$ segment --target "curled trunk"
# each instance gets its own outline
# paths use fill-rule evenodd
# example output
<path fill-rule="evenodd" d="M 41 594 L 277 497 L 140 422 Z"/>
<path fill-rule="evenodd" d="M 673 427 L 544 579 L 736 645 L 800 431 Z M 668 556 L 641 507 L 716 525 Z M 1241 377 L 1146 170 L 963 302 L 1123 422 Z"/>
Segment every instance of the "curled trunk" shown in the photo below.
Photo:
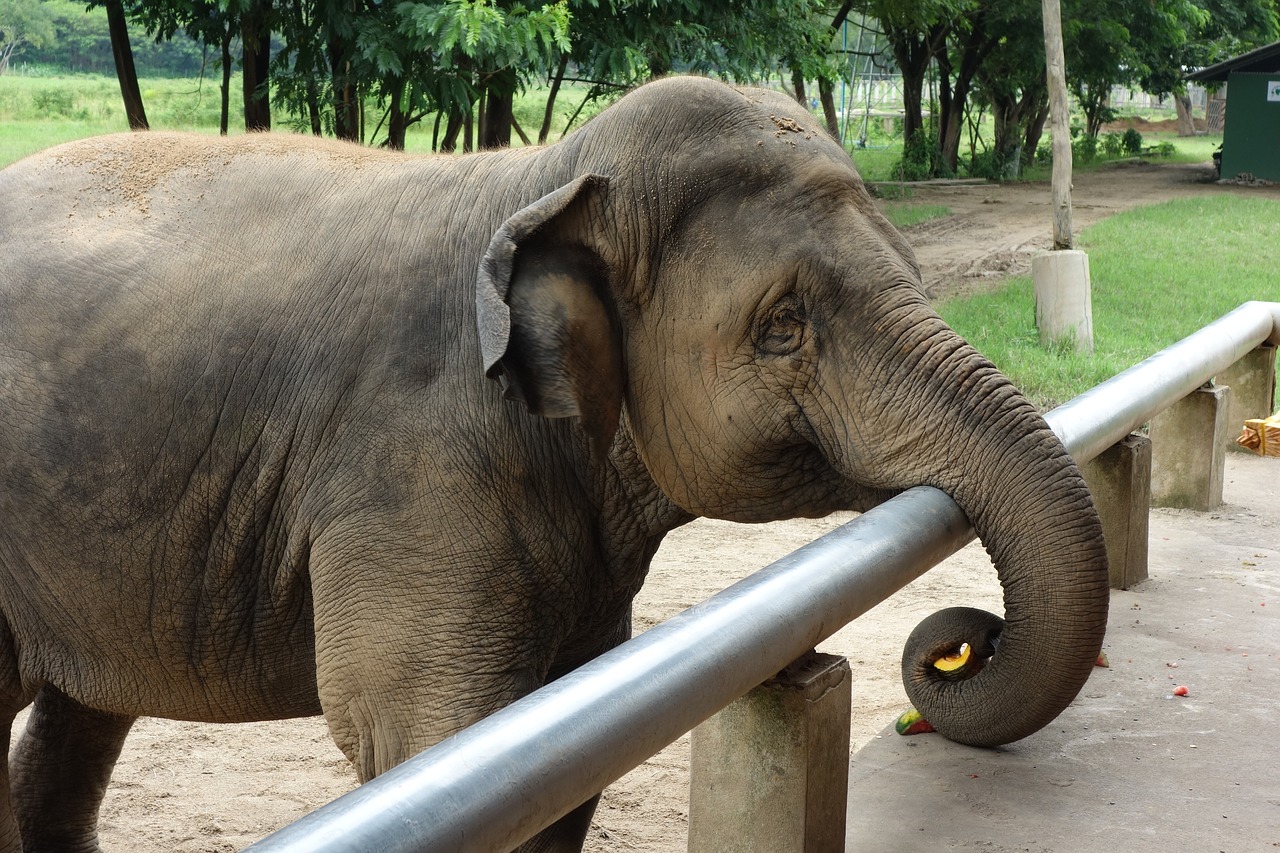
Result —
<path fill-rule="evenodd" d="M 1039 414 L 996 369 L 922 306 L 902 314 L 886 338 L 914 355 L 909 366 L 886 367 L 881 387 L 893 388 L 876 433 L 912 435 L 912 425 L 897 420 L 903 416 L 928 425 L 934 444 L 890 444 L 869 466 L 892 473 L 893 481 L 878 483 L 895 489 L 922 482 L 948 492 L 966 513 L 995 564 L 1005 595 L 1005 618 L 957 607 L 925 620 L 908 640 L 903 659 L 904 685 L 912 701 L 937 730 L 955 741 L 990 747 L 1026 737 L 1051 721 L 1072 701 L 1087 680 L 1099 652 L 1106 628 L 1109 582 L 1101 527 L 1086 484 L 1064 447 Z M 967 643 L 968 660 L 953 668 L 938 663 L 956 654 Z M 925 376 L 923 389 L 894 379 Z"/>

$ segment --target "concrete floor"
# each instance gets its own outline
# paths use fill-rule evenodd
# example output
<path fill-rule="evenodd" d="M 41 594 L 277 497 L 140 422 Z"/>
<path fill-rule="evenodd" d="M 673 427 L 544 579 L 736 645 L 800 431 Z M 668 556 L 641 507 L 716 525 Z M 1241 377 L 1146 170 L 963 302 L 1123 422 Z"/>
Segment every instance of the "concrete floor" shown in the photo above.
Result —
<path fill-rule="evenodd" d="M 851 759 L 847 851 L 1020 851 L 1072 853 L 1186 850 L 1243 853 L 1280 850 L 1280 540 L 1280 460 L 1229 453 L 1224 488 L 1225 506 L 1211 513 L 1153 509 L 1150 536 L 1150 579 L 1127 591 L 1114 591 L 1106 645 L 1111 668 L 1097 668 L 1075 703 L 1049 727 L 1026 739 L 994 751 L 962 747 L 933 734 L 902 738 L 889 729 Z M 1189 687 L 1185 698 L 1172 695 L 1177 684 Z"/>

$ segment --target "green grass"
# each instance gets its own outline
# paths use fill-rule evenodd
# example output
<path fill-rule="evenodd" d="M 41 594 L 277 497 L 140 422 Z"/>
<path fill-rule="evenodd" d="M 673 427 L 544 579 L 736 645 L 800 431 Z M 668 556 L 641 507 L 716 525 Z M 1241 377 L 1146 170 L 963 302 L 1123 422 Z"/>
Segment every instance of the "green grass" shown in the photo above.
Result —
<path fill-rule="evenodd" d="M 1041 347 L 1034 321 L 1034 300 L 1030 278 L 1013 278 L 998 291 L 946 301 L 938 306 L 943 317 L 1012 379 L 1040 407 L 1050 409 L 1185 337 L 1248 300 L 1280 300 L 1280 281 L 1273 247 L 1280 244 L 1280 201 L 1234 195 L 1210 195 L 1172 201 L 1115 215 L 1084 230 L 1079 246 L 1089 254 L 1095 351 L 1091 356 Z"/>
<path fill-rule="evenodd" d="M 850 155 L 863 180 L 869 182 L 896 180 L 895 168 L 902 156 L 902 146 L 900 141 L 884 147 L 871 147 L 863 149 L 850 149 Z"/>
<path fill-rule="evenodd" d="M 80 138 L 128 130 L 116 79 L 89 75 L 39 76 L 0 75 L 0 167 L 47 147 Z M 140 82 L 145 110 L 151 128 L 216 133 L 219 125 L 220 77 L 203 79 L 142 78 Z M 545 92 L 535 90 L 516 95 L 515 111 L 518 122 L 530 137 L 537 136 L 545 105 Z M 562 131 L 570 115 L 579 109 L 588 87 L 571 83 L 562 87 L 556 106 L 553 139 Z M 415 152 L 430 152 L 434 128 L 434 114 L 409 127 L 406 137 L 406 149 Z M 233 133 L 243 132 L 239 74 L 232 76 L 230 128 Z M 309 132 L 309 126 L 301 126 L 277 108 L 273 113 L 274 130 Z M 366 132 L 372 135 L 382 115 L 375 104 L 366 105 Z M 601 107 L 589 104 L 576 121 L 578 126 Z M 375 142 L 385 138 L 385 127 L 381 129 Z"/>
<path fill-rule="evenodd" d="M 14 74 L 0 75 L 0 167 L 44 148 L 79 138 L 128 130 L 117 82 L 112 78 L 96 76 L 26 77 Z M 153 128 L 215 133 L 218 127 L 220 98 L 217 80 L 144 78 L 139 81 L 149 122 Z M 233 105 L 238 102 L 238 77 L 233 79 Z"/>
<path fill-rule="evenodd" d="M 892 224 L 899 229 L 907 228 L 933 219 L 950 216 L 952 212 L 950 208 L 942 205 L 922 204 L 915 204 L 908 201 L 888 201 L 883 206 L 882 211 Z"/>

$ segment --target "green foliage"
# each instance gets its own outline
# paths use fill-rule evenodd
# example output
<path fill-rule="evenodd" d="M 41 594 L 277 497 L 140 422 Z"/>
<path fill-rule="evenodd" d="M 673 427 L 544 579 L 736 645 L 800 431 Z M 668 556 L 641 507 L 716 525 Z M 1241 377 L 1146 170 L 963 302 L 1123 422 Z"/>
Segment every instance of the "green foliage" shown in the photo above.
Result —
<path fill-rule="evenodd" d="M 55 34 L 53 5 L 36 0 L 0 0 L 0 75 L 5 72 L 13 57 L 25 44 L 38 47 L 52 40 Z"/>
<path fill-rule="evenodd" d="M 1136 154 L 1140 153 L 1143 147 L 1143 139 L 1141 133 L 1134 128 L 1128 128 L 1123 135 L 1121 139 L 1122 149 L 1129 154 Z"/>
<path fill-rule="evenodd" d="M 443 4 L 401 2 L 395 8 L 401 19 L 400 32 L 409 38 L 411 49 L 431 51 L 444 55 L 452 54 L 456 48 L 466 56 L 494 67 L 501 67 L 547 59 L 556 51 L 570 50 L 569 34 L 570 14 L 566 1 L 545 5 L 533 12 L 518 4 L 504 10 L 484 0 L 451 0 Z M 395 73 L 402 71 L 397 62 Z"/>
<path fill-rule="evenodd" d="M 32 100 L 36 111 L 43 116 L 54 117 L 73 117 L 73 100 L 71 92 L 61 89 L 42 89 L 33 93 Z M 74 118 L 88 119 L 87 111 L 82 111 Z"/>
<path fill-rule="evenodd" d="M 894 177 L 899 180 L 908 181 L 916 181 L 953 176 L 943 160 L 936 134 L 927 128 L 916 133 L 904 141 L 902 155 L 894 169 Z"/>
<path fill-rule="evenodd" d="M 1083 134 L 1072 140 L 1072 159 L 1088 163 L 1098 158 L 1099 148 L 1099 138 L 1093 135 Z"/>
<path fill-rule="evenodd" d="M 1037 404 L 1047 409 L 1066 401 L 1193 332 L 1248 300 L 1270 298 L 1275 294 L 1274 259 L 1257 247 L 1280 244 L 1280 203 L 1270 199 L 1214 195 L 1172 201 L 1119 214 L 1085 229 L 1079 244 L 1089 252 L 1095 351 L 1091 356 L 1041 347 L 1034 321 L 1034 300 L 1030 278 L 1014 278 L 996 292 L 945 301 L 938 307 L 945 319 L 1008 375 Z"/>
<path fill-rule="evenodd" d="M 50 16 L 53 23 L 53 36 L 40 44 L 28 44 L 14 57 L 30 69 L 47 69 L 49 73 L 93 73 L 113 75 L 115 70 L 105 11 L 100 5 L 86 10 L 84 3 L 73 0 L 38 0 Z M 131 41 L 135 64 L 143 76 L 194 76 L 200 73 L 203 63 L 203 51 L 199 44 L 183 35 L 170 32 L 163 41 L 134 36 Z M 0 4 L 8 2 L 27 2 L 27 0 L 0 0 Z M 5 15 L 0 11 L 0 21 Z"/>

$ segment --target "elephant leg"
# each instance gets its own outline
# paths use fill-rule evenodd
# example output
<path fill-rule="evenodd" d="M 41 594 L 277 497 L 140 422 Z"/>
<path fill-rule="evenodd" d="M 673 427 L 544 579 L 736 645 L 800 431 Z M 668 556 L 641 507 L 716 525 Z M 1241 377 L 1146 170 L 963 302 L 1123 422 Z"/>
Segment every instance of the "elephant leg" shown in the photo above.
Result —
<path fill-rule="evenodd" d="M 600 796 L 598 794 L 519 847 L 517 853 L 579 853 L 582 849 Z"/>
<path fill-rule="evenodd" d="M 8 761 L 0 762 L 0 853 L 22 853 L 22 843 L 10 796 L 9 771 Z M 0 715 L 0 749 L 3 749 L 3 756 L 8 757 L 11 735 L 11 731 L 15 714 Z"/>
<path fill-rule="evenodd" d="M 12 798 L 25 853 L 56 850 L 60 853 L 96 853 L 98 813 L 109 779 L 134 718 L 109 714 L 86 707 L 50 685 L 43 686 L 37 695 L 26 727 L 11 758 Z"/>

